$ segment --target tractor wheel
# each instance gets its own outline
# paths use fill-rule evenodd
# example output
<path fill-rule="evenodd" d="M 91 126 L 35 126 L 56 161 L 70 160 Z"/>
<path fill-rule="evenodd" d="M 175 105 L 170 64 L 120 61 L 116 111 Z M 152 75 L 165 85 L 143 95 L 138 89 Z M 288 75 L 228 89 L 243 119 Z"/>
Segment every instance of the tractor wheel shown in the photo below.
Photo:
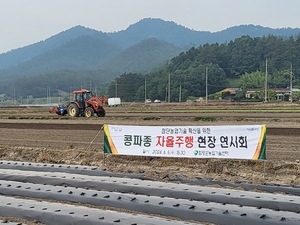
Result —
<path fill-rule="evenodd" d="M 105 115 L 105 111 L 103 108 L 101 111 L 100 109 L 97 113 L 98 117 L 104 117 Z"/>
<path fill-rule="evenodd" d="M 78 106 L 74 103 L 71 103 L 68 107 L 68 114 L 72 117 L 78 117 L 79 115 L 79 110 Z"/>
<path fill-rule="evenodd" d="M 84 112 L 85 117 L 89 118 L 93 116 L 94 115 L 94 111 L 91 107 L 87 107 Z"/>

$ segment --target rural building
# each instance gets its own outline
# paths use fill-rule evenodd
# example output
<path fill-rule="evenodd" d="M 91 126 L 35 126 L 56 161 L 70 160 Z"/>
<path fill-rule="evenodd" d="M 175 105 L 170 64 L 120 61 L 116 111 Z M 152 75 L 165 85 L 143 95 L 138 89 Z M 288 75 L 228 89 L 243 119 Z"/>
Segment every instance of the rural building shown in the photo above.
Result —
<path fill-rule="evenodd" d="M 222 90 L 219 92 L 224 93 L 230 93 L 230 99 L 233 99 L 231 100 L 235 99 L 236 95 L 237 92 L 241 90 L 241 88 L 226 88 Z"/>
<path fill-rule="evenodd" d="M 290 100 L 291 93 L 291 89 L 289 88 L 271 88 L 267 90 L 270 91 L 274 91 L 276 95 L 276 100 L 279 101 L 290 101 L 291 99 Z M 258 89 L 257 88 L 255 89 L 248 89 L 245 95 L 246 98 L 254 98 L 252 97 L 256 94 L 259 95 L 263 96 L 262 95 L 265 91 L 266 90 L 262 88 Z M 294 88 L 292 90 L 292 94 L 295 93 L 299 93 L 300 91 L 300 89 Z M 269 95 L 268 97 L 270 97 Z"/>

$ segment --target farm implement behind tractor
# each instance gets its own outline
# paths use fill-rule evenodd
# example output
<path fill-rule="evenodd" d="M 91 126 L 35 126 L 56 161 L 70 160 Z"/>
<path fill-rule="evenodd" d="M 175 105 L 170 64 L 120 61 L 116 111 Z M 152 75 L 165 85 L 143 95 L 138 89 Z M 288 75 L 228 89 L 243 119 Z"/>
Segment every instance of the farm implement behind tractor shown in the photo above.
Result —
<path fill-rule="evenodd" d="M 54 112 L 59 115 L 63 116 L 67 114 L 72 117 L 80 117 L 78 116 L 91 117 L 95 115 L 95 114 L 99 117 L 104 117 L 105 115 L 105 110 L 103 107 L 108 105 L 108 99 L 104 96 L 97 96 L 93 95 L 91 91 L 84 89 L 80 89 L 82 90 L 77 90 L 73 91 L 72 96 L 72 101 L 70 102 L 65 106 L 61 105 L 62 106 L 56 106 L 52 107 L 49 111 L 50 113 Z"/>

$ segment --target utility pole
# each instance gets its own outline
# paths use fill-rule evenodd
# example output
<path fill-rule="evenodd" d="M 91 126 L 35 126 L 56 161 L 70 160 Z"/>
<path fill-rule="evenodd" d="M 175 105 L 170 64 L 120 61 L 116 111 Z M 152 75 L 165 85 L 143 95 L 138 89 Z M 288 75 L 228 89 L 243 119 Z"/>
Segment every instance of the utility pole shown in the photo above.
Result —
<path fill-rule="evenodd" d="M 50 86 L 47 86 L 47 101 L 46 99 L 47 103 L 51 103 L 51 99 Z"/>
<path fill-rule="evenodd" d="M 51 98 L 50 85 L 49 87 L 49 100 L 51 104 Z"/>
<path fill-rule="evenodd" d="M 265 97 L 264 102 L 267 102 L 267 96 L 268 82 L 268 66 L 267 68 L 268 61 L 266 56 L 266 67 L 265 71 L 266 69 L 265 74 Z"/>
<path fill-rule="evenodd" d="M 47 86 L 47 94 L 46 103 L 49 103 L 49 86 Z"/>
<path fill-rule="evenodd" d="M 168 101 L 170 104 L 170 97 L 171 93 L 170 84 L 170 73 L 169 71 L 168 85 L 168 91 L 169 89 L 168 94 Z"/>
<path fill-rule="evenodd" d="M 290 75 L 290 101 L 293 102 L 293 98 L 292 85 L 293 87 L 292 80 L 292 74 L 293 76 L 292 68 L 292 64 L 291 62 Z"/>
<path fill-rule="evenodd" d="M 69 92 L 70 96 L 70 102 L 72 99 L 72 86 L 70 86 L 70 94 Z"/>
<path fill-rule="evenodd" d="M 117 97 L 117 81 L 116 79 L 115 88 L 115 97 Z"/>
<path fill-rule="evenodd" d="M 179 93 L 179 102 L 181 102 L 181 86 L 180 84 Z"/>
<path fill-rule="evenodd" d="M 206 65 L 206 73 L 205 71 L 206 77 L 206 104 L 208 104 L 208 68 Z"/>
<path fill-rule="evenodd" d="M 146 80 L 146 76 L 145 78 L 145 103 L 146 105 L 147 93 Z"/>
<path fill-rule="evenodd" d="M 165 101 L 166 103 L 167 101 L 167 97 L 168 91 L 168 87 L 166 86 Z"/>
<path fill-rule="evenodd" d="M 15 93 L 15 89 L 14 87 L 13 92 L 14 97 L 13 104 L 15 105 L 16 104 Z"/>

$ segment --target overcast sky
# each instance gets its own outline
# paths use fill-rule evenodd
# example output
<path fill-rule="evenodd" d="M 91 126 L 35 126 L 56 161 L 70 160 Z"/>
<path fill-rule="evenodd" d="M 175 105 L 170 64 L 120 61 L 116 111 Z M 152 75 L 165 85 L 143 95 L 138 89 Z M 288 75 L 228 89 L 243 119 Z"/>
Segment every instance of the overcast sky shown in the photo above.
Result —
<path fill-rule="evenodd" d="M 54 35 L 77 25 L 81 25 L 90 28 L 107 32 L 124 30 L 130 25 L 144 18 L 160 18 L 167 21 L 173 21 L 185 27 L 200 31 L 207 31 L 216 32 L 234 26 L 245 24 L 251 24 L 274 28 L 292 27 L 293 28 L 300 27 L 300 0 L 0 0 L 0 53 L 15 49 L 44 40 Z"/>

